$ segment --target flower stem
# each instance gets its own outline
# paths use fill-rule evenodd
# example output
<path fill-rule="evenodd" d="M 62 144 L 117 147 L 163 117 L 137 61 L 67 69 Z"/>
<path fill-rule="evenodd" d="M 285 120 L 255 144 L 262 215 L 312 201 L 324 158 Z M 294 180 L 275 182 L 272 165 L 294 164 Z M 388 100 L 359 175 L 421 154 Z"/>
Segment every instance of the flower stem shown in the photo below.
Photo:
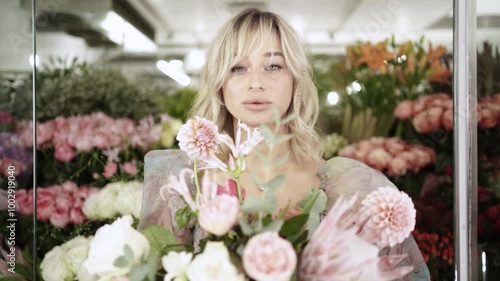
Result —
<path fill-rule="evenodd" d="M 237 191 L 238 199 L 240 203 L 240 205 L 243 201 L 241 187 L 240 179 L 239 175 L 234 177 L 236 178 L 235 179 L 237 187 Z"/>
<path fill-rule="evenodd" d="M 200 188 L 198 175 L 197 168 L 197 160 L 195 157 L 194 162 L 194 175 L 196 190 L 197 194 L 201 194 L 201 192 Z"/>

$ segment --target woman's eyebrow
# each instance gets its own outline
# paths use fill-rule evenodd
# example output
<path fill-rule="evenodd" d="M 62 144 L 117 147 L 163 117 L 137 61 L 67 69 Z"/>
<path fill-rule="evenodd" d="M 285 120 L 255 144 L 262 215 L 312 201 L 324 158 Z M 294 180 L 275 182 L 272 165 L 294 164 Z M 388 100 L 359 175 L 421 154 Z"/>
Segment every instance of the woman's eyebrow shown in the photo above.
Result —
<path fill-rule="evenodd" d="M 283 57 L 285 56 L 280 52 L 266 52 L 265 54 L 264 52 L 264 57 L 280 56 Z"/>

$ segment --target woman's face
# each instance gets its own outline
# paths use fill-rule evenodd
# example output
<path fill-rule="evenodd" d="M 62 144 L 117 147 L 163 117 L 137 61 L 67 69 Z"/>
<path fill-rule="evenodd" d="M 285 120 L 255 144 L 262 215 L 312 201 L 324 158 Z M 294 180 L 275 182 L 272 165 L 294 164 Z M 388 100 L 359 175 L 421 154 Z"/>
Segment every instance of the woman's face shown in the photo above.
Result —
<path fill-rule="evenodd" d="M 272 107 L 276 108 L 282 117 L 284 116 L 290 106 L 292 100 L 293 86 L 293 76 L 286 64 L 281 45 L 276 34 L 263 43 L 261 48 L 255 52 L 235 63 L 230 69 L 223 84 L 222 89 L 224 102 L 227 109 L 237 122 L 238 119 L 250 126 L 258 126 L 263 124 L 271 126 L 274 125 Z"/>

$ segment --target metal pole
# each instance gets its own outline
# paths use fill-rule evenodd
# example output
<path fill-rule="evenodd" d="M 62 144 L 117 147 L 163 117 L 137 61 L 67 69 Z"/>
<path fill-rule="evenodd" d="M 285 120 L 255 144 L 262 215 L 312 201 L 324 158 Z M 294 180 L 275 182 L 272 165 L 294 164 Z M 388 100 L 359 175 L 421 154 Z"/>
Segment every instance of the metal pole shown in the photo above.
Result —
<path fill-rule="evenodd" d="M 32 43 L 33 63 L 32 74 L 33 78 L 32 83 L 32 112 L 33 136 L 32 140 L 33 144 L 33 211 L 33 247 L 33 281 L 36 281 L 38 276 L 37 273 L 37 209 L 36 205 L 37 205 L 37 156 L 36 120 L 36 71 L 37 73 L 36 57 L 36 0 L 32 0 Z"/>
<path fill-rule="evenodd" d="M 454 0 L 454 58 L 453 62 L 454 68 L 454 142 L 454 198 L 455 220 L 455 257 L 456 281 L 469 281 L 478 280 L 477 263 L 477 181 L 477 105 L 476 42 L 476 0 Z"/>

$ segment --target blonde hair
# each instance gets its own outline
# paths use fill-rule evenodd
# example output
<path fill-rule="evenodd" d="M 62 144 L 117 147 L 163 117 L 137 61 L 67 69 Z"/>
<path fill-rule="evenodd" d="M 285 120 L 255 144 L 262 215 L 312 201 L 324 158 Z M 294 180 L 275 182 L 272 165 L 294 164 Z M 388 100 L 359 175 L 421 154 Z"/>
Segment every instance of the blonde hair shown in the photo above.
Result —
<path fill-rule="evenodd" d="M 287 114 L 295 114 L 295 118 L 287 125 L 289 132 L 295 137 L 291 139 L 291 153 L 299 160 L 303 158 L 319 159 L 321 155 L 319 137 L 314 127 L 318 118 L 319 106 L 317 91 L 312 79 L 312 70 L 297 33 L 279 16 L 273 13 L 265 12 L 255 9 L 246 9 L 239 13 L 223 25 L 210 47 L 206 56 L 206 62 L 201 72 L 201 86 L 191 110 L 191 116 L 199 115 L 213 121 L 225 132 L 233 136 L 233 118 L 224 105 L 222 94 L 222 86 L 229 71 L 236 61 L 249 54 L 251 49 L 259 42 L 258 49 L 265 40 L 276 34 L 281 45 L 286 63 L 293 76 L 293 93 L 292 102 Z"/>

